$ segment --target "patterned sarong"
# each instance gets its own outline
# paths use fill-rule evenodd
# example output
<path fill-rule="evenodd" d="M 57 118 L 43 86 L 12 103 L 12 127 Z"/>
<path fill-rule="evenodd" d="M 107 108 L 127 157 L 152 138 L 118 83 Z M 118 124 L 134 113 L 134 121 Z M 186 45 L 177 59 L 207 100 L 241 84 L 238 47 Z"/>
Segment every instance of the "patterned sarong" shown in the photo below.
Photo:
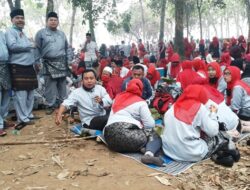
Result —
<path fill-rule="evenodd" d="M 52 79 L 59 78 L 65 77 L 69 75 L 69 70 L 68 66 L 66 62 L 66 58 L 64 57 L 61 57 L 57 58 L 52 58 L 54 59 L 49 58 L 45 58 L 43 59 L 44 69 L 44 75 L 51 75 Z"/>
<path fill-rule="evenodd" d="M 117 122 L 105 127 L 104 132 L 104 137 L 107 144 L 109 148 L 115 151 L 123 153 L 126 152 L 136 152 L 146 145 L 147 141 L 147 136 L 146 132 L 142 129 L 140 129 L 136 126 L 130 123 L 121 122 Z"/>
<path fill-rule="evenodd" d="M 0 63 L 0 89 L 2 88 L 6 90 L 10 89 L 11 87 L 10 75 L 9 70 L 7 63 Z"/>
<path fill-rule="evenodd" d="M 11 64 L 10 67 L 10 72 L 12 84 L 12 89 L 15 91 L 27 90 L 27 91 L 36 89 L 38 87 L 38 83 L 36 73 L 33 67 L 33 65 L 26 66 L 15 64 Z"/>

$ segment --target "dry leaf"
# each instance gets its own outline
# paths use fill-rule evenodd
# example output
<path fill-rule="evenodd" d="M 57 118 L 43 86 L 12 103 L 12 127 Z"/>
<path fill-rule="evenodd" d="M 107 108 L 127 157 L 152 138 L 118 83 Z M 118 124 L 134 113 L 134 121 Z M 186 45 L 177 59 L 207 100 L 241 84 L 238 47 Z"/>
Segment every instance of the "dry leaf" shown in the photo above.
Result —
<path fill-rule="evenodd" d="M 0 171 L 5 175 L 13 175 L 14 173 L 14 172 L 10 170 L 5 170 L 7 171 Z"/>
<path fill-rule="evenodd" d="M 62 172 L 57 175 L 57 178 L 60 180 L 65 180 L 69 175 L 71 173 L 67 170 L 63 170 Z"/>
<path fill-rule="evenodd" d="M 59 156 L 52 156 L 52 160 L 60 167 L 63 169 L 64 169 L 63 164 L 63 160 L 62 162 Z"/>
<path fill-rule="evenodd" d="M 147 176 L 149 177 L 155 177 L 153 176 L 164 175 L 162 173 L 152 173 Z"/>
<path fill-rule="evenodd" d="M 26 187 L 25 190 L 45 190 L 49 187 L 48 186 L 45 186 L 41 187 Z"/>
<path fill-rule="evenodd" d="M 162 177 L 158 176 L 154 176 L 159 182 L 165 185 L 170 186 L 171 184 L 167 178 L 163 176 Z"/>

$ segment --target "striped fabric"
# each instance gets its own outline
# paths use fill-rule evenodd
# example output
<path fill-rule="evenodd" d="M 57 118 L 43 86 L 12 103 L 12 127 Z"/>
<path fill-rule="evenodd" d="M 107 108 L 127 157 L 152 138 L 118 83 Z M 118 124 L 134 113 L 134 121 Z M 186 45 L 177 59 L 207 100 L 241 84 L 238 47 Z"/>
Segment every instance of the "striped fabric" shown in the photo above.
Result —
<path fill-rule="evenodd" d="M 37 78 L 33 65 L 27 66 L 20 65 L 16 64 L 11 64 L 10 70 L 12 85 L 12 89 L 16 91 L 27 90 L 33 90 L 37 88 L 38 86 Z"/>

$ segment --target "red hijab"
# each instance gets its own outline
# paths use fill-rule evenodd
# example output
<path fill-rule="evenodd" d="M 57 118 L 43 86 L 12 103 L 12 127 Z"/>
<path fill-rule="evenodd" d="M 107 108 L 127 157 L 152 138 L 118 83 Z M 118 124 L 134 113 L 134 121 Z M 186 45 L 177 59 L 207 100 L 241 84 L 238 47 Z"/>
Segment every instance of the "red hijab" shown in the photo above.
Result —
<path fill-rule="evenodd" d="M 135 102 L 146 101 L 141 98 L 143 89 L 143 84 L 141 80 L 139 79 L 132 79 L 128 84 L 128 85 L 125 92 L 120 93 L 122 94 L 117 95 L 112 106 L 112 110 L 114 114 L 115 113 L 131 105 L 132 104 L 137 103 Z"/>
<path fill-rule="evenodd" d="M 220 78 L 222 75 L 221 71 L 220 66 L 217 62 L 212 62 L 208 64 L 207 67 L 207 71 L 209 67 L 212 67 L 216 72 L 216 76 L 214 77 L 218 79 L 217 80 L 215 84 L 210 83 L 208 84 L 215 88 L 219 87 L 218 86 L 218 82 Z"/>
<path fill-rule="evenodd" d="M 177 77 L 177 82 L 178 80 L 181 84 L 182 89 L 185 89 L 188 85 L 192 84 L 192 79 L 194 79 L 198 77 L 199 77 L 197 73 L 196 72 L 192 70 L 192 62 L 188 60 L 187 60 L 183 62 L 182 62 L 181 66 L 183 70 L 183 71 L 179 73 Z"/>
<path fill-rule="evenodd" d="M 208 98 L 209 99 L 216 103 L 217 104 L 219 104 L 223 102 L 224 101 L 224 97 L 218 90 L 214 88 L 209 85 L 204 85 L 204 88 Z"/>
<path fill-rule="evenodd" d="M 221 57 L 221 61 L 220 65 L 222 66 L 226 66 L 227 67 L 231 65 L 231 57 L 229 52 L 224 52 L 226 53 L 222 53 Z"/>
<path fill-rule="evenodd" d="M 238 67 L 234 66 L 230 66 L 226 68 L 225 71 L 228 70 L 230 71 L 232 80 L 231 81 L 227 83 L 227 90 L 231 91 L 231 95 L 229 96 L 227 96 L 227 105 L 231 105 L 232 94 L 233 88 L 237 85 L 241 86 L 245 91 L 246 89 L 247 94 L 250 95 L 250 87 L 244 82 L 240 80 L 241 78 L 240 69 Z"/>
<path fill-rule="evenodd" d="M 212 43 L 214 47 L 218 47 L 219 45 L 219 41 L 217 37 L 215 36 L 214 38 L 213 36 Z"/>
<path fill-rule="evenodd" d="M 173 65 L 173 63 L 171 63 L 170 75 L 172 78 L 176 78 L 181 69 L 180 61 L 180 57 L 178 53 L 174 53 L 172 56 L 170 61 L 173 62 L 180 62 L 176 65 Z"/>
<path fill-rule="evenodd" d="M 161 77 L 159 72 L 156 70 L 155 66 L 151 64 L 148 69 L 147 76 L 147 77 L 149 80 L 152 86 L 154 86 L 157 81 L 160 80 Z"/>
<path fill-rule="evenodd" d="M 200 108 L 201 104 L 205 104 L 208 100 L 208 98 L 203 86 L 199 85 L 190 85 L 185 89 L 183 93 L 178 99 L 174 105 L 174 116 L 179 120 L 187 124 L 192 124 L 193 120 L 197 113 Z"/>

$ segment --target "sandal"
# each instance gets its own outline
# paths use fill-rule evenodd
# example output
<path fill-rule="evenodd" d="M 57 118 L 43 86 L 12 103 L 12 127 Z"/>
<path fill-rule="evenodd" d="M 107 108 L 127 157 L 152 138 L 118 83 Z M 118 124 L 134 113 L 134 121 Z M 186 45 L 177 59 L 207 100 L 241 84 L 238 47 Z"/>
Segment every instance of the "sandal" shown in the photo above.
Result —
<path fill-rule="evenodd" d="M 2 137 L 6 135 L 7 135 L 7 131 L 6 133 L 3 129 L 0 129 L 0 136 Z"/>
<path fill-rule="evenodd" d="M 26 126 L 26 123 L 22 122 L 21 122 L 17 124 L 16 124 L 14 128 L 17 130 L 20 130 Z"/>

